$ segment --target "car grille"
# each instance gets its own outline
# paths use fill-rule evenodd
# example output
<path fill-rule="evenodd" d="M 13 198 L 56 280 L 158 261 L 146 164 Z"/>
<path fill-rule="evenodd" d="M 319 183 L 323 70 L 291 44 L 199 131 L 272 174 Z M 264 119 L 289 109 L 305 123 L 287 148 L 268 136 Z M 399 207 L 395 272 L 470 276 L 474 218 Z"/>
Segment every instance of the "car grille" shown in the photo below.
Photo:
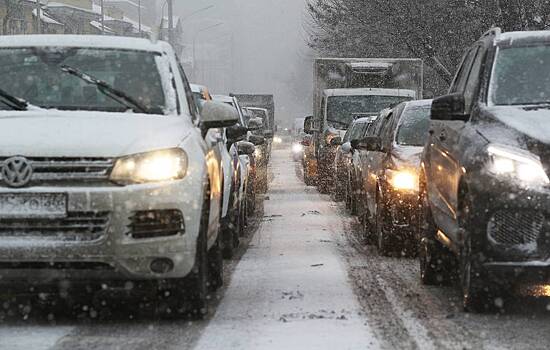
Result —
<path fill-rule="evenodd" d="M 128 226 L 129 230 L 128 235 L 135 239 L 155 238 L 173 236 L 185 233 L 185 228 L 184 219 L 180 210 L 153 210 L 151 211 L 139 211 L 129 218 L 131 223 Z"/>
<path fill-rule="evenodd" d="M 511 246 L 518 245 L 526 245 L 536 243 L 542 229 L 545 218 L 543 214 L 539 212 L 527 211 L 522 211 L 500 210 L 493 215 L 488 225 L 488 233 L 490 238 L 494 241 L 499 244 Z"/>
<path fill-rule="evenodd" d="M 66 218 L 56 219 L 0 219 L 0 238 L 30 238 L 34 237 L 44 239 L 50 239 L 56 241 L 94 241 L 99 239 L 106 234 L 110 219 L 110 212 L 69 212 Z"/>
<path fill-rule="evenodd" d="M 27 158 L 33 170 L 32 176 L 28 186 L 52 185 L 57 185 L 69 183 L 94 182 L 98 182 L 107 181 L 113 166 L 114 160 L 109 158 Z M 6 157 L 0 157 L 0 169 L 4 166 L 4 162 L 10 158 Z M 7 186 L 3 180 L 0 186 Z"/>

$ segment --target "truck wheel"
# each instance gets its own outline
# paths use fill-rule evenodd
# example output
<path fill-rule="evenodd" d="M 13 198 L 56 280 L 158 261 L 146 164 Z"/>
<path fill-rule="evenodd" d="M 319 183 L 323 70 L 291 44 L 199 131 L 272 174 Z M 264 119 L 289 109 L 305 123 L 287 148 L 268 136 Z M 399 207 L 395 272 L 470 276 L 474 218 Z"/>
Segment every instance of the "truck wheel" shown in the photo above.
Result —
<path fill-rule="evenodd" d="M 420 239 L 419 252 L 420 272 L 421 282 L 426 285 L 441 285 L 448 284 L 452 278 L 453 264 L 456 259 L 449 250 L 445 247 L 435 238 L 437 232 L 427 200 L 426 193 L 421 193 L 421 204 L 419 224 L 417 228 L 418 232 L 417 234 Z"/>

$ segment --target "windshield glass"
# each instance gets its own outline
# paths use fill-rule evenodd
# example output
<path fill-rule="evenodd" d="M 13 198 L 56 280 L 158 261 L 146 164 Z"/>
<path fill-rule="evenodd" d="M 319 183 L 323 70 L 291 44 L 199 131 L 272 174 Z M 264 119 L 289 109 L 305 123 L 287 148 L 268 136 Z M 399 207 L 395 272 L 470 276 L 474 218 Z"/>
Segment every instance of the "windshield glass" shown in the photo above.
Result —
<path fill-rule="evenodd" d="M 334 96 L 328 98 L 327 113 L 327 122 L 332 126 L 340 129 L 345 128 L 350 124 L 357 115 L 377 115 L 380 110 L 407 100 L 411 100 L 411 97 L 401 96 L 385 96 L 363 95 L 358 95 L 354 96 Z"/>
<path fill-rule="evenodd" d="M 127 95 L 147 108 L 148 113 L 164 113 L 165 105 L 165 97 L 161 79 L 154 53 L 124 50 L 77 48 L 57 49 L 11 48 L 0 50 L 0 88 L 37 106 L 62 110 L 90 110 L 120 112 L 126 111 L 130 108 L 103 93 L 100 88 L 64 71 L 63 67 L 71 67 L 91 77 L 105 82 L 111 87 Z M 0 105 L 1 110 L 6 106 Z"/>
<path fill-rule="evenodd" d="M 546 69 L 550 66 L 550 46 L 546 45 L 539 46 L 504 48 L 499 49 L 494 65 L 494 71 L 492 76 L 491 89 L 491 100 L 494 105 L 516 105 L 531 104 L 550 103 L 550 70 Z"/>
<path fill-rule="evenodd" d="M 406 146 L 424 146 L 428 136 L 428 131 L 430 124 L 430 120 L 431 106 L 424 106 L 420 107 L 416 106 L 414 107 L 409 107 L 405 109 L 400 119 L 396 140 L 398 144 Z"/>

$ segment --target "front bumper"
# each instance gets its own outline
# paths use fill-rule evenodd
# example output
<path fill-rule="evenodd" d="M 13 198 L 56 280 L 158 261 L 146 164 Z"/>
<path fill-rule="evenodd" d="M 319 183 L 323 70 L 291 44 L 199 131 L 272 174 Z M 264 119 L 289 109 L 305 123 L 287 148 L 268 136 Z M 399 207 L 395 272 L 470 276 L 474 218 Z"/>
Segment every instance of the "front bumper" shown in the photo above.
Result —
<path fill-rule="evenodd" d="M 514 184 L 491 178 L 487 182 L 487 174 L 476 176 L 477 180 L 469 182 L 469 193 L 472 199 L 472 217 L 471 232 L 473 240 L 482 254 L 485 267 L 490 270 L 504 274 L 525 275 L 550 276 L 550 211 L 550 189 L 546 188 L 534 189 L 526 189 Z"/>
<path fill-rule="evenodd" d="M 39 230 L 14 236 L 0 229 L 0 283 L 10 283 L 14 281 L 24 281 L 36 283 L 50 283 L 59 280 L 149 280 L 185 277 L 191 270 L 194 263 L 202 206 L 202 179 L 189 176 L 182 180 L 163 183 L 120 187 L 109 185 L 93 187 L 37 187 L 14 191 L 3 188 L 0 192 L 53 193 L 64 193 L 67 197 L 67 210 L 70 215 L 77 213 L 104 213 L 108 223 L 103 231 L 96 237 L 67 237 L 65 230 L 49 236 L 41 235 Z M 128 234 L 132 219 L 136 212 L 167 211 L 181 212 L 184 224 L 184 232 L 164 237 L 135 238 Z M 169 259 L 173 262 L 173 270 L 161 274 L 152 272 L 151 263 L 158 258 Z"/>
<path fill-rule="evenodd" d="M 411 234 L 415 234 L 418 223 L 418 219 L 419 205 L 420 205 L 418 192 L 410 192 L 390 190 L 386 190 L 385 193 L 384 204 L 387 210 L 393 227 L 399 229 L 399 233 L 407 232 Z"/>

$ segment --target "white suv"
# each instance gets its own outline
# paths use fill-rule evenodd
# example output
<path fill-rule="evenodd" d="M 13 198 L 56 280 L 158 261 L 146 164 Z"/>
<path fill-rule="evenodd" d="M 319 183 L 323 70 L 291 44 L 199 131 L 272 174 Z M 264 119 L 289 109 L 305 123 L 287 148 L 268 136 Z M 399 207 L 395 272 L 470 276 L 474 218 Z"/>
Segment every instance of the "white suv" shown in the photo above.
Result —
<path fill-rule="evenodd" d="M 222 179 L 216 162 L 211 161 L 212 153 L 202 136 L 209 128 L 226 127 L 237 123 L 238 115 L 232 108 L 211 102 L 204 104 L 200 121 L 193 108 L 191 91 L 170 44 L 139 39 L 92 36 L 0 36 L 0 206 L 0 282 L 8 288 L 20 282 L 47 285 L 70 280 L 71 285 L 97 283 L 114 288 L 128 286 L 128 282 L 149 281 L 156 287 L 169 288 L 178 299 L 191 301 L 195 311 L 205 311 L 208 275 L 220 278 L 221 270 L 218 235 Z"/>

